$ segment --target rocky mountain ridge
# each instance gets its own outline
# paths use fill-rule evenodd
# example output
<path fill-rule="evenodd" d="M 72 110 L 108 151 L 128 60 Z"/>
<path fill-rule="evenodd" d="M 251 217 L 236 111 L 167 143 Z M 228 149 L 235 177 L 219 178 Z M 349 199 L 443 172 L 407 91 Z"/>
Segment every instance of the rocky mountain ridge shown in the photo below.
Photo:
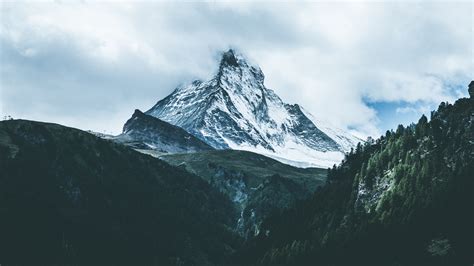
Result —
<path fill-rule="evenodd" d="M 155 117 L 150 116 L 143 113 L 137 109 L 129 120 L 125 124 L 123 128 L 123 133 L 113 138 L 117 142 L 122 143 L 141 151 L 152 150 L 159 153 L 184 153 L 211 150 L 214 150 L 214 148 L 177 126 L 172 125 Z"/>

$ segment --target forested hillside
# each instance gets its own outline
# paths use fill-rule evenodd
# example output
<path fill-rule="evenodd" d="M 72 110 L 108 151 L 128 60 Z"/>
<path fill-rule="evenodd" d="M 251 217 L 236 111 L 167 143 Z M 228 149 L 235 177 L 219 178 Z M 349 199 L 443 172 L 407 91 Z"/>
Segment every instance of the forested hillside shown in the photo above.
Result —
<path fill-rule="evenodd" d="M 437 111 L 432 112 L 430 122 L 424 115 L 418 122 L 407 127 L 400 126 L 394 131 L 390 131 L 375 141 L 370 141 L 350 152 L 339 166 L 329 170 L 327 185 L 319 189 L 311 199 L 287 211 L 276 213 L 264 223 L 257 238 L 246 244 L 246 248 L 238 255 L 242 263 L 281 264 L 295 265 L 302 264 L 379 264 L 399 265 L 428 264 L 471 265 L 473 260 L 474 160 L 474 100 L 463 98 L 452 104 L 442 103 Z"/>
<path fill-rule="evenodd" d="M 58 125 L 20 120 L 0 121 L 0 262 L 47 264 L 159 264 L 196 265 L 219 264 L 240 245 L 239 237 L 233 233 L 234 221 L 238 214 L 228 199 L 200 178 L 152 157 L 138 153 L 127 147 L 104 140 L 82 131 Z"/>

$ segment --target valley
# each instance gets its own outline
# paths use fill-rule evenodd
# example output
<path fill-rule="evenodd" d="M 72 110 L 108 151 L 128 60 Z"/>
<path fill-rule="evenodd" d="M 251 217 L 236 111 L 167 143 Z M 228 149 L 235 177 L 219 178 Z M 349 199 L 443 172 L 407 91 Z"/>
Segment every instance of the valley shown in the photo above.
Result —
<path fill-rule="evenodd" d="M 310 114 L 298 104 L 286 104 L 271 90 L 265 87 L 263 71 L 232 49 L 222 54 L 216 75 L 207 81 L 195 81 L 177 88 L 146 112 L 136 109 L 125 123 L 121 134 L 115 136 L 85 131 L 56 124 L 25 120 L 8 119 L 0 122 L 0 263 L 41 264 L 251 265 L 469 265 L 472 261 L 473 236 L 474 110 L 474 81 L 469 86 L 470 98 L 460 98 L 454 104 L 442 102 L 429 119 L 424 115 L 415 123 L 390 130 L 378 138 L 363 141 Z"/>

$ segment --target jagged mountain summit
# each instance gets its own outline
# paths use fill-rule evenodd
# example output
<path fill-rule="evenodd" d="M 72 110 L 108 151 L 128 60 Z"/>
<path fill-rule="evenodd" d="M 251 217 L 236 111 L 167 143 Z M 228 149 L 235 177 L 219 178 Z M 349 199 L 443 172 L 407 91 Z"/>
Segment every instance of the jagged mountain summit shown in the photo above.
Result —
<path fill-rule="evenodd" d="M 222 56 L 217 73 L 212 79 L 205 81 L 197 80 L 188 85 L 178 87 L 168 96 L 161 100 L 145 113 L 180 127 L 217 149 L 231 149 L 252 151 L 272 157 L 283 162 L 298 166 L 306 166 L 328 167 L 338 163 L 343 157 L 343 153 L 356 145 L 360 140 L 348 133 L 321 122 L 313 118 L 302 108 L 296 104 L 292 105 L 284 103 L 274 91 L 265 87 L 264 82 L 264 74 L 259 67 L 249 63 L 244 57 L 232 50 L 228 50 Z"/>

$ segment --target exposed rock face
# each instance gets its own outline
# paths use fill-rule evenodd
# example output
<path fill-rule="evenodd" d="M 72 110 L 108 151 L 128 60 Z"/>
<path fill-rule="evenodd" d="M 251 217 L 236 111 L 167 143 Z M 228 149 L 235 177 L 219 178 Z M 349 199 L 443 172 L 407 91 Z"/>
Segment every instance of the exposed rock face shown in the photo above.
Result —
<path fill-rule="evenodd" d="M 123 133 L 115 138 L 116 141 L 123 143 L 138 149 L 150 149 L 165 153 L 183 153 L 200 151 L 213 150 L 213 148 L 201 140 L 197 138 L 178 126 L 172 125 L 155 117 L 144 114 L 140 110 L 136 110 L 132 116 L 126 123 L 123 129 Z"/>
<path fill-rule="evenodd" d="M 471 81 L 469 85 L 468 91 L 471 99 L 472 97 L 474 100 L 474 81 Z"/>

